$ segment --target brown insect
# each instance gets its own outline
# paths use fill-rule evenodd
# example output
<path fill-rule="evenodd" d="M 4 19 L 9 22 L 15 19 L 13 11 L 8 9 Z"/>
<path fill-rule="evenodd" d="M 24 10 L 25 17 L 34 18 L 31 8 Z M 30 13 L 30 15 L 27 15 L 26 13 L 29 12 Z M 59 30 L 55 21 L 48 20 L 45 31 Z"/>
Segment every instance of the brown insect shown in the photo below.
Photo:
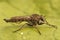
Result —
<path fill-rule="evenodd" d="M 33 27 L 37 30 L 40 35 L 41 33 L 37 27 L 35 26 L 38 25 L 46 24 L 55 28 L 58 28 L 54 25 L 52 25 L 48 23 L 43 15 L 33 14 L 30 16 L 18 16 L 12 17 L 9 19 L 4 19 L 4 21 L 8 23 L 9 22 L 15 23 L 20 22 L 26 21 L 27 23 L 26 24 Z M 19 30 L 13 31 L 16 32 L 22 29 L 25 24 L 18 29 Z"/>

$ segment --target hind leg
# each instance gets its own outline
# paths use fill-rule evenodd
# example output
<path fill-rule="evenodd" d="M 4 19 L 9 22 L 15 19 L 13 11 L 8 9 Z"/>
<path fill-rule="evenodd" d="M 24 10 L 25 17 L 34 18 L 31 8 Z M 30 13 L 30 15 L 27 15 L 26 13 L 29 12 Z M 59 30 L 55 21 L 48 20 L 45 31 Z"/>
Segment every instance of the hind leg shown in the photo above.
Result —
<path fill-rule="evenodd" d="M 18 29 L 12 32 L 14 32 L 14 33 L 22 29 L 26 24 L 23 25 Z"/>

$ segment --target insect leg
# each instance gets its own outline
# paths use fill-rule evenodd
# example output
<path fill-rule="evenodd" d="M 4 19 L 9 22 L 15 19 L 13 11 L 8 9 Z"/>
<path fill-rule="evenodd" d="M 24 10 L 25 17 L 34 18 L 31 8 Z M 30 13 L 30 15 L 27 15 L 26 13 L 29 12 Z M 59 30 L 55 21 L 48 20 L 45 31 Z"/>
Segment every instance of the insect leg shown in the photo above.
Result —
<path fill-rule="evenodd" d="M 43 18 L 43 19 L 45 23 L 46 24 L 53 27 L 57 29 L 57 26 L 55 25 L 49 24 L 46 20 L 46 18 Z"/>
<path fill-rule="evenodd" d="M 41 33 L 37 27 L 36 26 L 33 26 L 38 32 L 41 36 Z"/>
<path fill-rule="evenodd" d="M 46 20 L 46 24 L 53 27 L 57 29 L 57 26 L 55 25 L 49 24 Z"/>
<path fill-rule="evenodd" d="M 24 25 L 20 27 L 20 28 L 15 31 L 12 32 L 16 32 L 20 30 L 24 27 L 25 23 Z"/>

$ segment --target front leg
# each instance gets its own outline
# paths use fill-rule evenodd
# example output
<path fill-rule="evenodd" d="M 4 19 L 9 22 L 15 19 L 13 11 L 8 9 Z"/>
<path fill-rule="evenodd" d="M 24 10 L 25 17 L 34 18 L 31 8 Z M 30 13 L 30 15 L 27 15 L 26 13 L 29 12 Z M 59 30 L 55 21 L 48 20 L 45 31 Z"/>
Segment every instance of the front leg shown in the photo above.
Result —
<path fill-rule="evenodd" d="M 49 24 L 46 20 L 46 23 L 44 24 L 46 24 L 53 27 L 57 29 L 57 26 L 55 25 Z"/>

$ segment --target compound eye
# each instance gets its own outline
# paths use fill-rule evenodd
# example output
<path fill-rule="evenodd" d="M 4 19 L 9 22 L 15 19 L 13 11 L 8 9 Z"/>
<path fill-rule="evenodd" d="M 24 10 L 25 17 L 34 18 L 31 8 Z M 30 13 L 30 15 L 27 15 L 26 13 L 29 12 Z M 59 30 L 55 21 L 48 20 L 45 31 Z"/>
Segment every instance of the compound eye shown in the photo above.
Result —
<path fill-rule="evenodd" d="M 44 21 L 43 17 L 42 19 L 41 17 L 41 21 Z"/>

